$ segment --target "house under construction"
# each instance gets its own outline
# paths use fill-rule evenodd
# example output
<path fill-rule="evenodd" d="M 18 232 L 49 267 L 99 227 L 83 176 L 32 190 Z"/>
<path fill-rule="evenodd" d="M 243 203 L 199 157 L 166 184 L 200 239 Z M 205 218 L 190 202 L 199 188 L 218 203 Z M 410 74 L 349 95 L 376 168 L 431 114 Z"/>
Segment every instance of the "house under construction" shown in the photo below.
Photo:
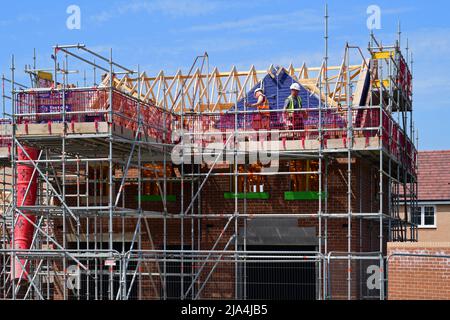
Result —
<path fill-rule="evenodd" d="M 387 241 L 417 241 L 417 231 L 408 214 L 399 209 L 416 206 L 416 151 L 413 124 L 411 58 L 401 51 L 399 41 L 391 46 L 381 46 L 372 35 L 368 51 L 346 44 L 341 65 L 329 67 L 327 54 L 321 66 L 271 66 L 266 70 L 237 70 L 234 66 L 227 73 L 210 67 L 208 54 L 197 57 L 188 73 L 178 72 L 171 76 L 162 71 L 154 76 L 124 66 L 81 45 L 54 46 L 53 70 L 39 69 L 35 64 L 24 71 L 31 76 L 31 86 L 16 83 L 16 69 L 12 60 L 10 75 L 3 77 L 3 112 L 0 153 L 2 172 L 0 299 L 13 299 L 376 299 L 385 299 L 385 260 Z M 287 113 L 282 107 L 294 82 L 301 86 L 302 109 Z M 265 112 L 247 106 L 255 102 L 253 91 L 262 88 L 270 106 Z M 83 64 L 92 76 L 74 80 L 78 75 L 71 68 Z"/>

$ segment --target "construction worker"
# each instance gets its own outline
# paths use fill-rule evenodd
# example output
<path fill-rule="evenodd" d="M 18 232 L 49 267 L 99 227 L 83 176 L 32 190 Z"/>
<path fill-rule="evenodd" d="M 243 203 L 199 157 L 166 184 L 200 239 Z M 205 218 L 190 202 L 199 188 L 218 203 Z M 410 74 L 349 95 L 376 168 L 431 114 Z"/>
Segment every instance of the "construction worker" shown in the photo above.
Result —
<path fill-rule="evenodd" d="M 300 86 L 298 83 L 294 83 L 290 86 L 291 94 L 285 101 L 284 106 L 284 110 L 290 113 L 294 113 L 295 110 L 300 110 L 302 107 L 302 100 L 300 96 L 299 95 L 301 88 L 300 90 Z"/>
<path fill-rule="evenodd" d="M 291 94 L 285 101 L 284 105 L 284 109 L 286 112 L 286 123 L 288 128 L 296 130 L 303 130 L 303 119 L 308 117 L 306 112 L 299 113 L 301 112 L 297 112 L 302 109 L 302 100 L 299 94 L 301 90 L 299 83 L 294 83 L 290 86 Z"/>
<path fill-rule="evenodd" d="M 252 104 L 247 103 L 246 106 L 249 108 L 258 108 L 259 113 L 254 115 L 253 120 L 253 128 L 258 131 L 259 129 L 266 130 L 270 130 L 270 112 L 267 112 L 270 109 L 267 97 L 265 96 L 262 88 L 257 88 L 254 92 L 254 97 L 257 99 L 256 103 Z"/>

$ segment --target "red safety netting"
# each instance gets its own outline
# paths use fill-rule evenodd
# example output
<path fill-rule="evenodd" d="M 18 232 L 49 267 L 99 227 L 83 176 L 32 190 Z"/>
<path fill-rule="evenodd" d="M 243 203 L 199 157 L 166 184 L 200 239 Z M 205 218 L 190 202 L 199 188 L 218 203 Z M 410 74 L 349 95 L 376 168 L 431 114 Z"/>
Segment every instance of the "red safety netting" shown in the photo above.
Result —
<path fill-rule="evenodd" d="M 306 109 L 301 111 L 289 112 L 284 111 L 257 113 L 228 113 L 201 115 L 193 114 L 194 115 L 185 114 L 181 119 L 179 115 L 174 125 L 175 130 L 183 128 L 185 133 L 191 135 L 191 140 L 203 145 L 217 139 L 225 141 L 227 137 L 224 133 L 237 130 L 241 133 L 246 132 L 250 133 L 265 132 L 279 132 L 279 137 L 283 139 L 304 140 L 313 140 L 319 138 L 319 130 L 322 130 L 325 147 L 328 139 L 342 139 L 345 146 L 347 142 L 348 130 L 347 123 L 349 119 L 348 110 L 338 110 L 332 109 L 319 111 L 315 109 Z M 405 135 L 396 122 L 386 111 L 382 112 L 382 120 L 380 124 L 380 108 L 360 108 L 353 110 L 351 116 L 353 136 L 366 138 L 368 146 L 370 137 L 375 137 L 380 139 L 385 149 L 410 169 L 415 168 L 414 148 L 410 140 L 405 138 Z"/>
<path fill-rule="evenodd" d="M 20 123 L 24 122 L 43 123 L 50 121 L 58 122 L 64 119 L 68 122 L 72 121 L 83 122 L 102 118 L 108 108 L 108 92 L 105 90 L 94 89 L 92 90 L 72 90 L 64 92 L 62 91 L 33 91 L 21 92 L 16 95 L 16 106 L 17 122 Z"/>
<path fill-rule="evenodd" d="M 385 111 L 383 111 L 383 132 L 382 139 L 384 148 L 387 150 L 410 170 L 414 171 L 416 167 L 416 157 L 413 155 L 417 152 L 411 141 L 405 134 L 396 121 Z"/>
<path fill-rule="evenodd" d="M 138 120 L 141 116 L 142 129 L 147 136 L 155 139 L 159 142 L 169 142 L 171 135 L 172 114 L 169 112 L 150 104 L 143 103 L 120 92 L 114 90 L 113 95 L 113 110 L 114 114 L 113 123 L 122 126 L 136 132 L 138 125 Z"/>
<path fill-rule="evenodd" d="M 380 124 L 381 109 L 377 107 L 364 107 L 353 109 L 350 118 L 347 110 L 328 109 L 319 111 L 318 109 L 305 109 L 292 112 L 278 111 L 246 113 L 241 112 L 237 114 L 233 112 L 213 114 L 193 114 L 177 115 L 151 104 L 144 103 L 117 90 L 113 90 L 113 109 L 109 109 L 109 90 L 105 87 L 86 90 L 73 89 L 64 91 L 30 91 L 18 93 L 16 97 L 16 108 L 17 122 L 47 123 L 52 122 L 81 122 L 110 121 L 111 115 L 113 124 L 135 132 L 141 119 L 142 132 L 158 142 L 170 142 L 173 131 L 183 128 L 184 132 L 189 134 L 193 137 L 202 135 L 206 132 L 219 133 L 237 130 L 241 132 L 269 132 L 277 131 L 281 139 L 310 140 L 319 139 L 319 129 L 323 132 L 324 147 L 329 139 L 342 139 L 345 146 L 348 142 L 348 120 L 352 122 L 351 127 L 354 137 L 365 137 L 368 145 L 370 138 L 375 137 L 380 138 L 384 148 L 400 161 L 406 164 L 410 170 L 415 168 L 415 150 L 413 145 L 395 121 L 386 111 L 382 111 L 382 120 Z"/>
<path fill-rule="evenodd" d="M 18 123 L 35 123 L 60 122 L 64 121 L 69 122 L 82 122 L 109 121 L 111 115 L 111 111 L 109 107 L 109 93 L 108 89 L 98 89 L 55 91 L 51 90 L 47 91 L 30 91 L 18 93 L 16 97 L 16 111 Z M 143 132 L 150 137 L 160 142 L 165 141 L 169 141 L 170 135 L 171 113 L 164 110 L 153 105 L 145 103 L 124 94 L 116 90 L 113 90 L 113 102 L 112 115 L 114 124 L 136 131 L 138 127 L 138 120 L 141 116 Z"/>
<path fill-rule="evenodd" d="M 406 93 L 409 100 L 412 96 L 412 75 L 407 65 L 407 64 L 402 56 L 400 56 L 399 63 L 398 77 L 397 81 L 399 86 L 402 90 L 402 91 Z"/>

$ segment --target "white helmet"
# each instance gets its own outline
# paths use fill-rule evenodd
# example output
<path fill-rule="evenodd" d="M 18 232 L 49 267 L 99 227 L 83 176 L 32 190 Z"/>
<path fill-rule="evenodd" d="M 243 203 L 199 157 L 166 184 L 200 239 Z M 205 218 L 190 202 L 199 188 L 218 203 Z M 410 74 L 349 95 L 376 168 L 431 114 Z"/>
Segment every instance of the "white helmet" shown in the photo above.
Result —
<path fill-rule="evenodd" d="M 300 85 L 298 83 L 294 83 L 290 86 L 290 90 L 302 91 L 301 90 Z"/>
<path fill-rule="evenodd" d="M 258 91 L 259 92 L 263 93 L 263 89 L 262 88 L 257 88 L 254 92 L 255 95 Z"/>

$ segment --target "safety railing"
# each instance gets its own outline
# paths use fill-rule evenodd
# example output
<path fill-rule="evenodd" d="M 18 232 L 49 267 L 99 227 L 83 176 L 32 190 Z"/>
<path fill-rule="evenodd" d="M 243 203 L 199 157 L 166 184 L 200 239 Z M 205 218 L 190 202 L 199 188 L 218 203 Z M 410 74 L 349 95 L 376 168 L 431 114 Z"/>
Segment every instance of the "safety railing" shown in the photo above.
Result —
<path fill-rule="evenodd" d="M 349 129 L 348 122 L 351 118 L 351 131 L 354 137 L 364 137 L 368 146 L 370 138 L 380 138 L 383 147 L 410 170 L 415 172 L 417 153 L 413 144 L 396 122 L 386 111 L 380 112 L 380 107 L 360 107 L 350 110 L 343 108 L 330 108 L 324 109 L 310 108 L 289 112 L 283 110 L 251 111 L 232 111 L 217 113 L 186 113 L 182 116 L 138 100 L 117 90 L 113 90 L 112 123 L 136 132 L 140 123 L 142 132 L 159 142 L 170 142 L 173 131 L 183 129 L 183 134 L 195 136 L 238 130 L 239 132 L 260 133 L 276 131 L 281 139 L 306 140 L 317 140 L 321 131 L 325 149 L 329 139 L 341 139 L 343 147 L 347 147 Z M 16 96 L 16 122 L 21 123 L 26 122 L 37 123 L 58 122 L 82 122 L 109 121 L 111 114 L 109 107 L 109 88 L 72 89 L 68 90 L 31 90 L 19 92 Z"/>
<path fill-rule="evenodd" d="M 77 122 L 89 122 L 110 121 L 111 113 L 109 99 L 109 88 L 80 89 L 73 88 L 66 90 L 30 90 L 17 93 L 16 98 L 16 123 L 22 123 Z M 172 118 L 170 113 L 154 105 L 146 103 L 122 93 L 117 90 L 113 90 L 112 93 L 112 122 L 117 125 L 136 131 L 139 125 L 140 120 L 142 130 L 145 134 L 159 142 L 169 141 Z"/>
<path fill-rule="evenodd" d="M 320 262 L 323 262 L 323 257 L 319 252 L 281 251 L 201 251 L 131 251 L 125 254 L 122 267 L 124 272 L 121 280 L 128 285 L 121 292 L 124 299 L 170 299 L 215 300 L 220 299 L 259 300 L 314 300 L 320 298 L 319 289 L 320 283 L 318 275 L 320 271 Z M 137 285 L 141 285 L 141 290 L 137 290 Z"/>
<path fill-rule="evenodd" d="M 203 145 L 217 139 L 217 135 L 237 130 L 241 134 L 248 134 L 278 132 L 280 139 L 307 140 L 319 140 L 319 132 L 322 131 L 323 144 L 326 149 L 328 139 L 342 139 L 342 147 L 347 147 L 349 129 L 348 122 L 351 118 L 351 131 L 354 138 L 365 138 L 368 147 L 370 138 L 379 138 L 383 148 L 411 170 L 415 172 L 417 153 L 414 146 L 394 119 L 386 111 L 382 110 L 382 119 L 380 128 L 380 107 L 360 107 L 352 110 L 350 118 L 347 109 L 328 108 L 320 111 L 316 108 L 310 108 L 292 112 L 287 112 L 283 110 L 257 111 L 231 111 L 223 113 L 185 114 L 177 117 L 173 125 L 174 131 L 183 129 L 183 133 L 190 136 L 191 140 Z"/>
<path fill-rule="evenodd" d="M 228 131 L 236 129 L 243 131 L 278 131 L 286 134 L 285 136 L 294 138 L 299 137 L 310 139 L 318 138 L 319 128 L 323 131 L 325 138 L 342 138 L 347 136 L 348 110 L 327 109 L 320 112 L 316 109 L 311 108 L 298 111 L 288 112 L 281 110 L 273 110 L 261 112 L 256 111 L 239 111 L 237 115 L 232 111 L 224 113 L 185 114 L 183 118 L 183 126 L 181 123 L 181 117 L 175 127 L 180 130 L 182 126 L 185 131 L 195 134 L 203 132 L 213 129 L 221 131 Z M 375 136 L 379 127 L 379 122 L 376 117 L 366 116 L 369 110 L 365 108 L 352 111 L 353 132 L 359 136 Z"/>
<path fill-rule="evenodd" d="M 22 123 L 26 122 L 35 123 L 46 123 L 49 121 L 59 122 L 64 121 L 71 122 L 69 121 L 83 122 L 101 118 L 106 112 L 108 108 L 108 91 L 105 89 L 93 89 L 83 90 L 73 89 L 64 91 L 47 89 L 45 90 L 32 90 L 20 92 L 15 97 L 16 108 L 15 112 L 16 116 L 16 123 Z"/>
<path fill-rule="evenodd" d="M 326 300 L 379 300 L 385 293 L 384 282 L 381 274 L 380 261 L 384 265 L 385 259 L 380 260 L 380 253 L 374 252 L 328 252 L 326 264 L 327 271 Z"/>
<path fill-rule="evenodd" d="M 173 118 L 171 113 L 154 105 L 144 103 L 121 92 L 115 90 L 113 93 L 113 110 L 114 114 L 113 119 L 113 123 L 120 125 L 133 131 L 137 131 L 140 118 L 142 128 L 147 136 L 157 140 L 159 142 L 169 142 L 171 137 L 171 130 Z"/>
<path fill-rule="evenodd" d="M 399 125 L 392 117 L 392 116 L 385 111 L 383 111 L 383 136 L 382 134 L 383 145 L 390 153 L 392 155 L 410 171 L 416 174 L 417 172 L 417 151 L 413 143 L 405 133 L 399 126 Z"/>
<path fill-rule="evenodd" d="M 13 299 L 13 291 L 17 292 L 14 299 L 35 300 L 164 300 L 168 299 L 209 300 L 237 299 L 242 300 L 304 300 L 325 299 L 329 300 L 430 299 L 448 299 L 449 254 L 445 248 L 440 248 L 437 253 L 424 248 L 418 248 L 413 251 L 392 252 L 381 256 L 379 252 L 330 252 L 326 255 L 312 251 L 245 251 L 223 250 L 210 251 L 190 250 L 133 250 L 126 252 L 96 249 L 48 250 L 15 250 L 16 257 L 31 265 L 25 279 L 13 282 L 9 281 L 10 269 L 4 268 L 7 277 L 0 277 L 0 299 Z M 0 254 L 12 254 L 11 249 L 0 249 Z"/>
<path fill-rule="evenodd" d="M 408 65 L 403 56 L 399 51 L 398 53 L 399 57 L 397 79 L 396 78 L 398 85 L 402 90 L 402 91 L 406 93 L 407 98 L 410 99 L 412 98 L 412 75 L 409 69 Z"/>

